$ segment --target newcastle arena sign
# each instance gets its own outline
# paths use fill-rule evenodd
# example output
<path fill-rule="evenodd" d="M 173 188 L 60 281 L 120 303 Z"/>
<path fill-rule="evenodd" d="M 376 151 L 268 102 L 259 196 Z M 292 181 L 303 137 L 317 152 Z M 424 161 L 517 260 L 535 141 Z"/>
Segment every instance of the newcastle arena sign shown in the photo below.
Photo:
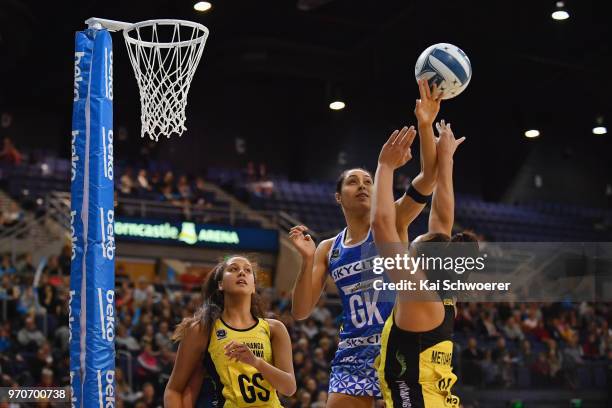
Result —
<path fill-rule="evenodd" d="M 273 251 L 278 250 L 278 234 L 276 230 L 255 228 L 243 228 L 206 224 L 198 224 L 191 222 L 171 222 L 141 219 L 116 219 L 114 226 L 114 233 L 118 240 L 145 241 L 163 244 L 174 244 L 203 247 L 248 250 Z"/>

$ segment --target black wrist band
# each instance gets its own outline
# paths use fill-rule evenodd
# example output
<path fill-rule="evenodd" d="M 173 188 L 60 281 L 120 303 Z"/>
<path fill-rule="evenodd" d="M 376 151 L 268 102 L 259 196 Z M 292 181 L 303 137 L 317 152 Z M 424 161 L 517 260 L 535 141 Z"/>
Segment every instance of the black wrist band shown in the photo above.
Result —
<path fill-rule="evenodd" d="M 406 195 L 410 197 L 416 202 L 422 204 L 427 204 L 430 200 L 432 195 L 425 196 L 418 192 L 411 182 L 407 189 L 406 190 Z"/>

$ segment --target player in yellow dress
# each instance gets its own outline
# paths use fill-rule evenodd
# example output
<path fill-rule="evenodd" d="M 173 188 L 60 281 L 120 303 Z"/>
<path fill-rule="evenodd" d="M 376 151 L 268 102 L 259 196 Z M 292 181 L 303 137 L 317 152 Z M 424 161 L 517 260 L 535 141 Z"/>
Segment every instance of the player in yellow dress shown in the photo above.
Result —
<path fill-rule="evenodd" d="M 386 408 L 410 407 L 415 408 L 459 408 L 459 399 L 450 392 L 457 379 L 451 367 L 453 347 L 452 336 L 455 310 L 453 294 L 417 290 L 406 293 L 398 293 L 393 312 L 386 322 L 382 334 L 380 358 L 378 362 L 378 372 Z M 395 227 L 395 213 L 393 203 L 393 172 L 411 159 L 410 146 L 414 137 L 406 128 L 394 132 L 381 150 L 375 180 L 372 221 L 375 242 L 381 256 L 393 258 L 408 253 L 415 257 L 415 248 L 425 242 L 442 242 L 445 248 L 450 241 L 474 241 L 465 233 L 451 238 L 454 215 L 454 198 L 452 178 L 453 156 L 457 146 L 463 142 L 464 138 L 456 140 L 449 126 L 442 123 L 437 126 L 441 136 L 436 140 L 437 158 L 437 184 L 435 188 L 429 222 L 429 233 L 417 238 L 409 249 L 400 239 Z M 434 100 L 426 83 L 420 82 L 421 99 L 417 103 L 416 113 L 419 120 L 420 137 L 434 137 L 432 126 L 439 109 L 439 100 Z M 386 270 L 391 280 L 397 282 L 403 279 L 409 279 L 415 282 L 426 279 L 431 271 L 390 269 Z"/>
<path fill-rule="evenodd" d="M 289 396 L 296 392 L 296 382 L 293 367 L 291 341 L 286 327 L 278 320 L 261 318 L 256 297 L 256 274 L 251 260 L 242 256 L 230 256 L 213 269 L 204 286 L 204 304 L 193 318 L 183 320 L 175 332 L 175 339 L 180 341 L 175 365 L 164 394 L 165 408 L 193 407 L 201 386 L 203 377 L 203 366 L 219 387 L 216 406 L 225 408 L 282 407 L 277 392 Z"/>

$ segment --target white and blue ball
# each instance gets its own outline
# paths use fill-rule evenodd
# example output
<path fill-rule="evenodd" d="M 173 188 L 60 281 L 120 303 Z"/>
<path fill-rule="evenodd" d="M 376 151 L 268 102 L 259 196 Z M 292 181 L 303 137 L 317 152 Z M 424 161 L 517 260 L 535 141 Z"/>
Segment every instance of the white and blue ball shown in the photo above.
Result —
<path fill-rule="evenodd" d="M 417 61 L 415 68 L 415 74 L 417 81 L 423 78 L 427 78 L 430 88 L 435 83 L 438 87 L 438 92 L 444 92 L 443 99 L 450 99 L 455 97 L 465 90 L 471 80 L 472 70 L 470 61 L 466 54 L 458 47 L 447 43 L 440 43 L 431 46 L 421 53 Z M 437 94 L 432 96 L 437 98 Z"/>

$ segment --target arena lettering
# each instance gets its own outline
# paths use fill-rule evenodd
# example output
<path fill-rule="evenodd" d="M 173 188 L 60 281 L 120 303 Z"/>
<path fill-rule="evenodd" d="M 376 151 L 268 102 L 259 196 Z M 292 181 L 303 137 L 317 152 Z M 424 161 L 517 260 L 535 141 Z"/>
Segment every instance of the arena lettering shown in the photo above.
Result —
<path fill-rule="evenodd" d="M 113 54 L 112 49 L 105 48 L 105 88 L 106 96 L 109 100 L 113 101 Z"/>
<path fill-rule="evenodd" d="M 199 241 L 219 243 L 238 244 L 240 243 L 238 235 L 235 231 L 211 230 L 207 229 L 203 229 L 199 232 L 198 239 Z"/>
<path fill-rule="evenodd" d="M 69 343 L 71 342 L 72 338 L 72 325 L 75 319 L 74 318 L 72 311 L 72 304 L 73 298 L 76 293 L 74 290 L 70 290 L 69 293 L 68 316 L 69 314 Z"/>
<path fill-rule="evenodd" d="M 77 400 L 74 390 L 74 372 L 72 371 L 70 371 L 70 400 L 71 408 L 76 408 L 76 404 Z"/>
<path fill-rule="evenodd" d="M 107 290 L 103 297 L 102 288 L 98 288 L 98 299 L 100 311 L 102 338 L 110 342 L 114 341 L 115 331 L 115 321 L 114 298 L 114 290 Z"/>
<path fill-rule="evenodd" d="M 115 180 L 114 179 L 113 162 L 113 130 L 109 129 L 107 133 L 104 126 L 102 129 L 103 154 L 104 168 L 104 176 L 111 181 Z"/>
<path fill-rule="evenodd" d="M 172 239 L 177 239 L 179 232 L 177 228 L 168 223 L 160 224 L 147 224 L 123 222 L 115 222 L 115 231 L 118 236 L 129 236 L 147 238 Z"/>
<path fill-rule="evenodd" d="M 335 269 L 331 272 L 332 277 L 335 281 L 367 271 L 373 270 L 374 265 L 373 264 L 375 257 L 371 257 L 366 259 L 360 260 L 353 263 L 341 266 Z"/>
<path fill-rule="evenodd" d="M 74 97 L 73 101 L 79 101 L 79 95 L 80 83 L 84 80 L 81 73 L 81 69 L 79 65 L 81 62 L 81 58 L 86 54 L 83 52 L 75 52 L 74 73 Z"/>
<path fill-rule="evenodd" d="M 115 387 L 114 381 L 115 381 L 115 370 L 108 370 L 103 376 L 101 370 L 98 370 L 98 388 L 99 398 L 101 405 L 99 406 L 106 408 L 114 408 L 116 400 Z M 102 378 L 104 378 L 105 385 L 102 385 Z"/>
<path fill-rule="evenodd" d="M 70 214 L 70 220 L 71 242 L 71 260 L 74 260 L 76 256 L 76 247 L 77 239 L 74 224 L 76 216 L 76 211 L 71 211 Z"/>
<path fill-rule="evenodd" d="M 109 210 L 106 214 L 106 219 L 104 216 L 104 209 L 100 207 L 101 227 L 101 239 L 102 253 L 103 257 L 109 260 L 113 260 L 116 248 L 115 244 L 114 229 L 114 210 Z"/>
<path fill-rule="evenodd" d="M 77 165 L 79 158 L 76 151 L 76 138 L 79 134 L 79 130 L 73 130 L 72 132 L 71 145 L 71 181 L 74 181 L 76 177 Z"/>

